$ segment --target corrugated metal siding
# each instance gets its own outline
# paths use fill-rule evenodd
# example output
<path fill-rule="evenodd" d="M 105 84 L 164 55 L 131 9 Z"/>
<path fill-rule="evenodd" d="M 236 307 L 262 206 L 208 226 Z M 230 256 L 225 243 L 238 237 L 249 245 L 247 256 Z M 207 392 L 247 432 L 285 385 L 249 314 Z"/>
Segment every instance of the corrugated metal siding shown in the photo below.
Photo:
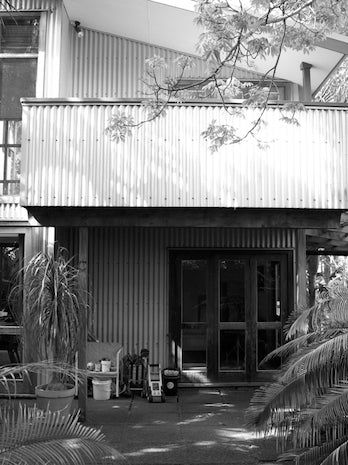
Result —
<path fill-rule="evenodd" d="M 26 228 L 24 240 L 24 259 L 26 263 L 36 254 L 42 251 L 47 251 L 48 244 L 51 239 L 52 235 L 52 228 L 43 227 L 30 227 Z"/>
<path fill-rule="evenodd" d="M 64 7 L 63 6 L 61 13 L 61 20 L 62 24 L 61 31 L 61 50 L 60 71 L 59 94 L 57 95 L 64 97 L 72 95 L 72 69 L 71 65 L 72 55 L 72 37 L 76 38 L 76 33 L 73 28 L 71 24 L 70 20 Z"/>
<path fill-rule="evenodd" d="M 72 27 L 64 7 L 60 1 L 57 1 L 56 6 L 52 13 L 44 13 L 46 24 L 46 35 L 44 41 L 45 48 L 44 51 L 44 63 L 41 72 L 44 72 L 43 85 L 43 97 L 65 97 L 71 95 L 71 53 Z"/>
<path fill-rule="evenodd" d="M 145 76 L 145 60 L 157 56 L 165 59 L 169 65 L 166 75 L 171 77 L 179 73 L 175 61 L 181 54 L 175 51 L 96 31 L 84 29 L 84 37 L 79 39 L 75 33 L 71 38 L 73 45 L 73 87 L 72 96 L 82 98 L 88 97 L 127 98 L 138 98 L 144 93 L 144 86 L 141 81 Z M 207 75 L 209 64 L 201 59 L 193 57 L 193 66 L 185 71 L 184 77 L 189 79 L 200 78 Z M 250 70 L 237 69 L 236 76 L 242 79 L 257 79 L 260 75 Z M 229 75 L 227 70 L 225 76 Z"/>
<path fill-rule="evenodd" d="M 14 203 L 0 203 L 0 225 L 2 221 L 3 222 L 24 222 L 28 221 L 28 214 L 26 209 L 21 206 L 17 203 L 13 202 Z"/>
<path fill-rule="evenodd" d="M 168 302 L 169 288 L 168 249 L 181 248 L 251 248 L 294 249 L 296 244 L 296 230 L 207 228 L 92 228 L 89 231 L 89 276 L 93 301 L 93 320 L 92 331 L 101 341 L 117 341 L 123 343 L 125 351 L 139 353 L 143 347 L 149 348 L 152 362 L 159 361 L 164 367 L 168 362 Z"/>
<path fill-rule="evenodd" d="M 4 1 L 0 5 L 0 11 L 19 11 L 42 10 L 46 10 L 53 9 L 58 1 L 56 0 L 12 0 L 10 1 L 12 8 L 10 8 Z"/>
<path fill-rule="evenodd" d="M 137 120 L 142 117 L 140 106 L 81 105 L 57 104 L 57 105 L 24 106 L 23 165 L 23 179 L 25 184 L 21 200 L 23 205 L 42 206 L 57 206 L 220 207 L 245 208 L 313 208 L 348 209 L 348 142 L 347 138 L 348 114 L 345 109 L 312 108 L 298 115 L 299 126 L 288 124 L 280 120 L 282 112 L 277 108 L 268 109 L 265 118 L 267 124 L 257 137 L 269 144 L 268 148 L 260 149 L 257 142 L 251 138 L 242 143 L 224 147 L 217 154 L 211 154 L 200 133 L 214 120 L 228 124 L 229 120 L 223 108 L 218 106 L 171 106 L 166 116 L 140 128 L 124 143 L 113 143 L 104 131 L 112 111 L 119 110 L 131 115 Z M 249 128 L 250 121 L 256 117 L 253 113 L 244 120 L 239 120 L 236 124 Z"/>

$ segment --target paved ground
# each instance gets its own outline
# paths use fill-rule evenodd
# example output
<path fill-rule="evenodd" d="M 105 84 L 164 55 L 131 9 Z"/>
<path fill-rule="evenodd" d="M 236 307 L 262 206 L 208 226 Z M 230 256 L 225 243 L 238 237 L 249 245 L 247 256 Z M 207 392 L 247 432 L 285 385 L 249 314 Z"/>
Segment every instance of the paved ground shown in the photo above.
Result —
<path fill-rule="evenodd" d="M 127 398 L 105 401 L 96 401 L 92 399 L 88 400 L 87 424 L 101 427 L 109 443 L 125 456 L 131 464 L 139 465 L 162 464 L 193 465 L 197 464 L 216 465 L 221 464 L 246 465 L 267 464 L 274 463 L 276 456 L 274 442 L 260 438 L 244 427 L 244 413 L 252 394 L 251 390 L 204 388 L 206 389 L 180 389 L 177 397 L 167 397 L 166 403 L 149 403 L 137 395 L 132 399 Z"/>

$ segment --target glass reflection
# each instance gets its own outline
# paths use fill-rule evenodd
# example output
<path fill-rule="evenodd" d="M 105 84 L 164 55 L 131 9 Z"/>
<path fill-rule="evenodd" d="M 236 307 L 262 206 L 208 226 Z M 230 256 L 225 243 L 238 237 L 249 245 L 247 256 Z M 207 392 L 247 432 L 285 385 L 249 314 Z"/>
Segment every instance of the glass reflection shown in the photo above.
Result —
<path fill-rule="evenodd" d="M 230 329 L 228 330 L 220 330 L 220 370 L 225 371 L 245 371 L 245 330 L 235 330 Z"/>
<path fill-rule="evenodd" d="M 280 346 L 280 329 L 259 329 L 258 332 L 258 370 L 276 370 L 280 369 L 281 363 L 281 359 L 278 357 L 271 359 L 271 360 L 261 364 L 262 360 L 272 351 L 276 348 Z"/>
<path fill-rule="evenodd" d="M 206 367 L 206 328 L 184 328 L 182 331 L 182 356 L 183 368 Z"/>
<path fill-rule="evenodd" d="M 182 322 L 204 322 L 206 321 L 207 275 L 207 260 L 182 260 Z"/>
<path fill-rule="evenodd" d="M 245 321 L 245 262 L 238 260 L 234 260 L 220 260 L 219 266 L 220 276 L 220 322 L 240 322 Z"/>
<path fill-rule="evenodd" d="M 265 261 L 257 265 L 257 286 L 258 308 L 258 322 L 264 322 L 281 321 L 281 303 L 280 280 L 280 265 L 279 261 Z"/>

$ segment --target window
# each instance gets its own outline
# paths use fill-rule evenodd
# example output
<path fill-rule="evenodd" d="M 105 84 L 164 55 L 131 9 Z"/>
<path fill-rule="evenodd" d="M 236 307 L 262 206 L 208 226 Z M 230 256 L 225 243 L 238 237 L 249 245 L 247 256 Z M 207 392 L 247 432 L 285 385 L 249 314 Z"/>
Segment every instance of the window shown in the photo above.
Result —
<path fill-rule="evenodd" d="M 36 17 L 28 17 L 24 18 L 14 14 L 13 15 L 2 17 L 0 19 L 0 53 L 8 53 L 12 54 L 25 53 L 38 53 L 39 24 L 39 19 Z"/>
<path fill-rule="evenodd" d="M 34 97 L 36 93 L 36 84 L 37 58 L 2 58 L 0 53 L 0 118 L 21 118 L 22 109 L 21 107 L 20 98 L 25 97 Z"/>
<path fill-rule="evenodd" d="M 0 245 L 0 366 L 3 365 L 19 363 L 21 359 L 20 338 L 19 340 L 20 331 L 21 311 L 20 296 L 12 297 L 11 302 L 9 297 L 12 287 L 17 283 L 19 264 L 21 259 L 20 252 L 19 243 L 11 239 L 2 238 Z"/>
<path fill-rule="evenodd" d="M 196 79 L 182 79 L 180 82 L 180 87 L 184 88 L 187 86 L 196 86 L 183 91 L 182 96 L 183 100 L 201 100 L 205 101 L 214 100 L 220 100 L 222 96 L 226 102 L 233 100 L 242 100 L 250 97 L 250 90 L 258 86 L 259 85 L 258 81 L 247 80 L 239 80 L 246 86 L 240 89 L 232 86 L 226 86 L 221 83 L 220 94 L 212 81 L 201 83 Z M 267 95 L 269 91 L 269 101 L 279 101 L 288 100 L 289 88 L 289 82 L 274 82 L 271 86 L 270 82 L 265 81 L 264 86 L 262 89 Z M 224 79 L 220 79 L 220 81 L 224 81 Z"/>
<path fill-rule="evenodd" d="M 20 97 L 34 97 L 36 93 L 36 82 L 39 28 L 39 18 L 35 16 L 24 17 L 13 14 L 13 15 L 0 17 L 0 118 L 21 118 L 21 112 Z"/>
<path fill-rule="evenodd" d="M 0 120 L 0 195 L 9 195 L 14 196 L 19 195 L 19 182 L 21 162 L 21 121 L 17 120 Z"/>
<path fill-rule="evenodd" d="M 8 195 L 13 196 L 19 195 L 19 181 L 21 161 L 21 119 L 22 110 L 20 102 L 21 97 L 34 97 L 36 93 L 36 83 L 39 29 L 39 17 L 35 15 L 24 16 L 14 13 L 6 16 L 0 16 L 0 195 L 4 196 Z"/>

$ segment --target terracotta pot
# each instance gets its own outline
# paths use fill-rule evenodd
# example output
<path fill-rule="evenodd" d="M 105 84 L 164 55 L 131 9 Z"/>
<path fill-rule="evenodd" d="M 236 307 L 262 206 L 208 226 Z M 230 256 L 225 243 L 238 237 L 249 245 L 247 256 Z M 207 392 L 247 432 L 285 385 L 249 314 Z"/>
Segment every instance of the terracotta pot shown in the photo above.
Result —
<path fill-rule="evenodd" d="M 72 402 L 74 398 L 75 392 L 75 386 L 68 385 L 67 388 L 68 389 L 55 391 L 56 390 L 46 390 L 47 385 L 43 385 L 35 387 L 35 392 L 37 399 L 37 406 L 39 409 L 46 410 L 53 412 L 59 411 L 64 414 L 68 414 L 71 413 L 71 408 Z"/>

